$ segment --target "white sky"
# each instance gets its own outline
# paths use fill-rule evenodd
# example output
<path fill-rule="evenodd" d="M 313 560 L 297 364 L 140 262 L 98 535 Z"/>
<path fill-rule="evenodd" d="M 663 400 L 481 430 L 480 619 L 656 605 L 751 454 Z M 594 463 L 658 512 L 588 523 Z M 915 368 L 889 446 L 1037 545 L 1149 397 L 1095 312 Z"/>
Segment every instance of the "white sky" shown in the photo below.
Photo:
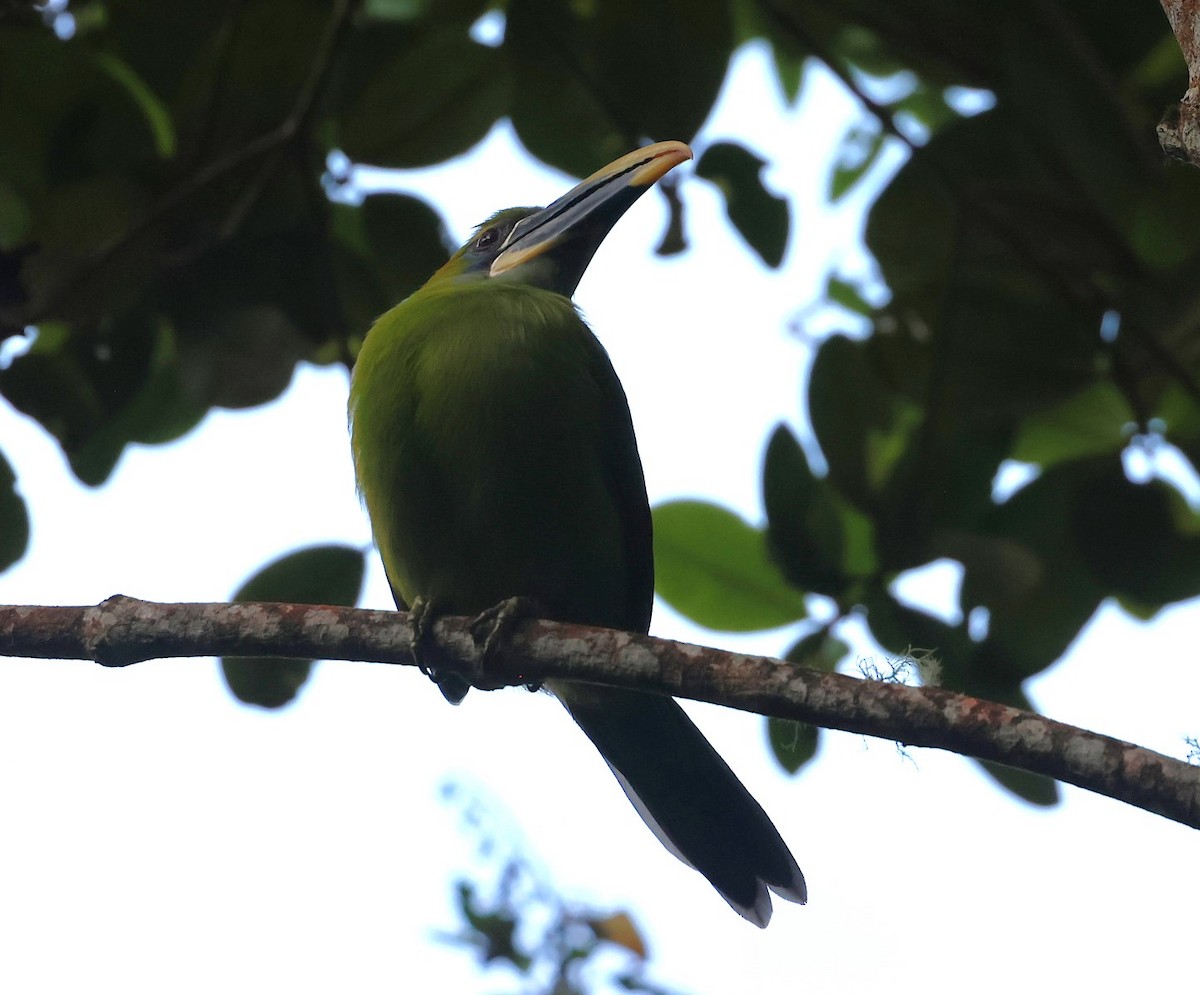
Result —
<path fill-rule="evenodd" d="M 551 699 L 516 690 L 471 697 L 454 710 L 411 668 L 323 663 L 297 705 L 276 715 L 240 708 L 226 695 L 213 661 L 160 661 L 111 672 L 87 663 L 0 660 L 0 797 L 5 804 L 0 855 L 0 991 L 284 992 L 509 991 L 520 986 L 502 976 L 479 977 L 469 954 L 430 941 L 432 930 L 452 928 L 451 878 L 478 866 L 456 810 L 438 804 L 438 785 L 450 775 L 486 793 L 565 895 L 634 912 L 653 945 L 652 979 L 696 993 L 1009 991 L 1015 985 L 1099 991 L 1174 989 L 1194 973 L 1195 904 L 1200 878 L 1193 831 L 1068 787 L 1064 806 L 1046 813 L 1009 800 L 962 758 L 825 732 L 820 759 L 796 779 L 785 778 L 765 751 L 761 719 L 698 705 L 692 712 L 778 824 L 808 876 L 812 901 L 806 909 L 780 903 L 765 933 L 740 921 L 701 878 L 668 855 L 646 830 L 589 744 Z M 739 137 L 775 163 L 768 177 L 796 203 L 792 244 L 783 270 L 769 274 L 728 234 L 715 193 L 699 182 L 684 185 L 693 252 L 665 263 L 650 257 L 664 218 L 658 198 L 646 196 L 614 231 L 576 295 L 610 352 L 630 396 L 652 499 L 701 494 L 759 520 L 758 469 L 767 434 L 779 419 L 800 425 L 801 380 L 810 349 L 786 330 L 789 317 L 816 297 L 828 258 L 861 272 L 861 195 L 831 213 L 822 203 L 830 152 L 854 107 L 824 75 L 813 74 L 799 112 L 783 107 L 759 51 L 746 52 L 703 138 Z M 104 489 L 81 490 L 41 428 L 0 408 L 0 439 L 34 511 L 33 546 L 21 565 L 0 576 L 0 602 L 88 604 L 117 592 L 158 600 L 224 600 L 252 570 L 287 549 L 325 540 L 367 544 L 370 530 L 355 497 L 345 432 L 345 372 L 303 368 L 280 403 L 253 412 L 215 413 L 178 446 L 129 451 Z M 1148 627 L 1105 609 L 1066 661 L 1029 687 L 1045 713 L 1182 756 L 1184 735 L 1197 732 L 1196 606 L 1170 610 Z M 498 206 L 551 200 L 570 179 L 528 166 L 502 127 L 467 161 L 410 178 L 445 211 L 457 237 Z M 659 605 L 655 633 L 776 653 L 792 640 L 790 632 L 735 639 L 689 627 Z M 952 609 L 954 570 L 935 568 L 910 595 Z M 364 605 L 391 605 L 381 570 L 374 559 Z"/>

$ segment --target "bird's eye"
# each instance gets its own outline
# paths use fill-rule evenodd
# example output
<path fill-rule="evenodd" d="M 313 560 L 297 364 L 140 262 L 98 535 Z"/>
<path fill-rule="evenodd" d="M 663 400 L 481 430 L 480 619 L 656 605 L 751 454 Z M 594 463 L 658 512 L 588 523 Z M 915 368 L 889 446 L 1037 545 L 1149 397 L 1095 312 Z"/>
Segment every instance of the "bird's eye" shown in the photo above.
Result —
<path fill-rule="evenodd" d="M 500 238 L 500 232 L 498 228 L 493 227 L 486 230 L 479 235 L 474 245 L 475 251 L 484 251 L 494 246 Z"/>

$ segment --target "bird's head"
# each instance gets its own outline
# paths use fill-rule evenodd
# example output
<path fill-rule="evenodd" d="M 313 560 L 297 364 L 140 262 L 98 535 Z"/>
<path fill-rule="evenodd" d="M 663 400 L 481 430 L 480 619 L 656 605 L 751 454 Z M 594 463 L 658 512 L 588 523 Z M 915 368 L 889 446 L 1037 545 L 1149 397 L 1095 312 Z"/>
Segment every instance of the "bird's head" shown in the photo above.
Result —
<path fill-rule="evenodd" d="M 503 280 L 539 287 L 570 297 L 599 246 L 619 218 L 650 186 L 675 166 L 693 156 L 690 147 L 679 141 L 666 141 L 647 146 L 623 156 L 586 179 L 544 208 L 512 208 L 501 210 L 480 225 L 470 239 L 432 276 L 430 283 L 445 281 Z"/>

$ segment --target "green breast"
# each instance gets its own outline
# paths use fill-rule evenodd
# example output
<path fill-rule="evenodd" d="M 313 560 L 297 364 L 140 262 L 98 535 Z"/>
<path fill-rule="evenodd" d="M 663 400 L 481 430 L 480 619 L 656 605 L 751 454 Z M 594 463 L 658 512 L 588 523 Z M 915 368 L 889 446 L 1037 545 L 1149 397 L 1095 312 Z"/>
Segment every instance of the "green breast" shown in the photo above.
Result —
<path fill-rule="evenodd" d="M 545 290 L 494 281 L 430 285 L 380 318 L 365 340 L 352 381 L 350 407 L 356 472 L 390 581 L 398 597 L 409 604 L 418 594 L 435 600 L 448 612 L 474 613 L 516 594 L 537 598 L 548 614 L 561 619 L 642 631 L 648 627 L 653 587 L 649 508 L 626 399 L 604 351 L 567 298 Z"/>

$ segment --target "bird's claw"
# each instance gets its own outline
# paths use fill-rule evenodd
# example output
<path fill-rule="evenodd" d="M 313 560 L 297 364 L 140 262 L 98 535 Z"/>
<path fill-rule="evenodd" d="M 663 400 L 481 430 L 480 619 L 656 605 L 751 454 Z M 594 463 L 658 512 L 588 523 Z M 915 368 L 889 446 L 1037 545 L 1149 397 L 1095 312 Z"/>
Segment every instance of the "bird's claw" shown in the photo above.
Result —
<path fill-rule="evenodd" d="M 471 685 L 463 675 L 454 670 L 440 667 L 426 661 L 425 644 L 431 633 L 433 624 L 441 612 L 433 599 L 418 597 L 413 600 L 409 614 L 412 636 L 412 656 L 419 670 L 435 684 L 449 703 L 457 705 L 464 699 Z"/>
<path fill-rule="evenodd" d="M 425 663 L 424 644 L 429 635 L 433 622 L 436 618 L 436 611 L 433 600 L 418 596 L 413 601 L 409 611 L 409 620 L 411 631 L 411 654 L 415 664 L 423 675 L 433 679 L 433 669 Z"/>
<path fill-rule="evenodd" d="M 470 623 L 469 628 L 476 645 L 482 643 L 480 658 L 480 670 L 485 670 L 489 661 L 504 641 L 509 638 L 515 626 L 523 620 L 542 617 L 541 605 L 535 599 L 525 596 L 516 596 L 504 600 L 480 613 Z M 541 688 L 541 681 L 523 684 L 528 690 L 535 691 Z"/>

